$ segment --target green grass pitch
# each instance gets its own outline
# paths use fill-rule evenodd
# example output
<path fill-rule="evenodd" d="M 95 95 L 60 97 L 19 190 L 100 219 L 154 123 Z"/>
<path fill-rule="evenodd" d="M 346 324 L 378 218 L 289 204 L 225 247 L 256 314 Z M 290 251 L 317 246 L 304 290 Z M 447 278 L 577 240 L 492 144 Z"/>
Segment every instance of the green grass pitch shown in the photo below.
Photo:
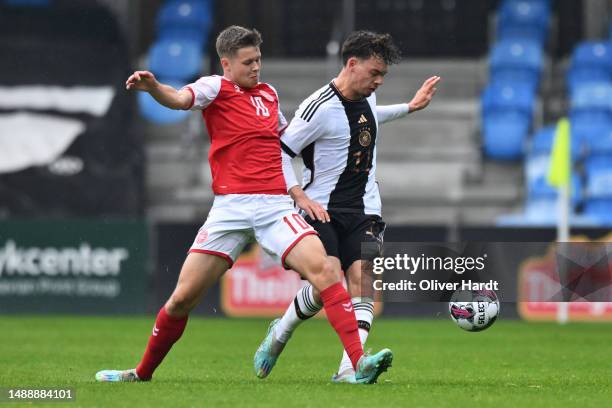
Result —
<path fill-rule="evenodd" d="M 307 321 L 294 335 L 270 377 L 261 381 L 254 376 L 252 365 L 253 354 L 267 328 L 266 320 L 192 318 L 183 337 L 175 346 L 150 383 L 95 383 L 93 374 L 100 369 L 134 367 L 142 353 L 153 323 L 153 317 L 0 317 L 0 387 L 74 387 L 77 401 L 69 403 L 30 403 L 29 406 L 137 407 L 298 406 L 325 407 L 459 407 L 476 406 L 499 407 L 608 407 L 612 398 L 612 324 L 578 324 L 560 325 L 500 320 L 491 329 L 480 333 L 465 333 L 446 320 L 375 320 L 368 345 L 374 350 L 390 346 L 395 356 L 393 367 L 372 386 L 331 384 L 329 380 L 337 366 L 341 352 L 338 340 L 326 321 Z"/>

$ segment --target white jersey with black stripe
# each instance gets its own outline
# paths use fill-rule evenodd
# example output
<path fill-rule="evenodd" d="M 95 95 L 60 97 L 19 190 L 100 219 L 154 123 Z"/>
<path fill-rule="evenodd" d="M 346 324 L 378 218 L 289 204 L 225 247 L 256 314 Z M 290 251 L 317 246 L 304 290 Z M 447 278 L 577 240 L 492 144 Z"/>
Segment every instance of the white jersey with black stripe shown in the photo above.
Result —
<path fill-rule="evenodd" d="M 284 151 L 292 157 L 300 154 L 304 160 L 303 179 L 303 187 L 310 198 L 324 206 L 328 210 L 366 214 L 381 215 L 381 202 L 376 177 L 376 144 L 379 120 L 382 114 L 384 121 L 394 119 L 409 113 L 407 104 L 385 106 L 383 110 L 377 111 L 375 94 L 363 99 L 354 101 L 344 98 L 332 82 L 313 93 L 300 104 L 294 118 L 281 138 L 281 144 Z"/>

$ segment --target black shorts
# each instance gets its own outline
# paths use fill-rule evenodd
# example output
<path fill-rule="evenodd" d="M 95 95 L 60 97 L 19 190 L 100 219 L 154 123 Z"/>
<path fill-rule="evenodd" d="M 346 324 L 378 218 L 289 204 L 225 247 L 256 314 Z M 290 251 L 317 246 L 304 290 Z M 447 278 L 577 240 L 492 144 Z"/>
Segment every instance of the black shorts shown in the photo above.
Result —
<path fill-rule="evenodd" d="M 386 225 L 380 216 L 355 213 L 338 212 L 328 211 L 331 221 L 328 223 L 323 223 L 317 220 L 313 220 L 307 216 L 305 218 L 313 227 L 318 233 L 328 255 L 336 257 L 340 260 L 342 268 L 345 272 L 356 260 L 370 260 L 381 255 L 385 227 Z M 373 243 L 367 247 L 374 249 L 362 254 L 362 242 Z"/>

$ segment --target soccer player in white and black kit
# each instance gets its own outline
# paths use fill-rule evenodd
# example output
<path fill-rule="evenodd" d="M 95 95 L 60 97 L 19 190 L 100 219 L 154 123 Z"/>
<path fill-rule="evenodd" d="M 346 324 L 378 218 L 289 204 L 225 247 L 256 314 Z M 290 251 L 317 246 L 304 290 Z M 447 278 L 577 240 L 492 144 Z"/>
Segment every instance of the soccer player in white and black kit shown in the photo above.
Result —
<path fill-rule="evenodd" d="M 283 169 L 289 193 L 297 205 L 307 216 L 307 220 L 319 234 L 328 255 L 337 271 L 344 270 L 352 302 L 346 308 L 352 307 L 356 313 L 361 343 L 365 343 L 372 323 L 374 310 L 373 291 L 367 271 L 368 262 L 380 253 L 362 254 L 361 243 L 373 241 L 375 248 L 381 248 L 385 226 L 381 216 L 381 200 L 375 176 L 376 166 L 376 143 L 379 136 L 379 124 L 400 118 L 427 106 L 435 93 L 440 77 L 434 76 L 426 80 L 410 102 L 377 107 L 375 90 L 382 85 L 389 66 L 400 61 L 400 53 L 389 34 L 381 34 L 365 31 L 357 31 L 348 36 L 342 47 L 343 68 L 337 77 L 304 100 L 297 110 L 294 118 L 281 138 Z M 322 307 L 318 291 L 309 284 L 300 290 L 282 318 L 272 322 L 270 331 L 255 355 L 255 370 L 260 376 L 262 364 L 270 368 L 263 373 L 268 375 L 295 328 L 303 321 L 316 314 Z M 345 351 L 337 374 L 332 377 L 333 382 L 355 382 L 355 372 Z M 297 155 L 301 155 L 304 163 L 303 188 L 297 182 L 290 160 Z"/>

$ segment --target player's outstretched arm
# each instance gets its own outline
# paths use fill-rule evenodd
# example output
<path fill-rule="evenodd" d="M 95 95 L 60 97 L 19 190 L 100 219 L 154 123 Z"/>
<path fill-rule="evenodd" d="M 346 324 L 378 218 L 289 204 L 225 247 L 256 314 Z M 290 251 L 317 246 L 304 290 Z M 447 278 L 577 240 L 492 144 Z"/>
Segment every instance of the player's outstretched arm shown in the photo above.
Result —
<path fill-rule="evenodd" d="M 155 100 L 162 105 L 174 110 L 187 110 L 191 105 L 193 95 L 187 89 L 178 90 L 168 85 L 158 82 L 153 73 L 146 71 L 136 71 L 126 80 L 126 90 L 138 90 L 150 93 Z"/>
<path fill-rule="evenodd" d="M 427 79 L 416 93 L 409 103 L 404 103 L 384 106 L 378 105 L 376 109 L 379 125 L 405 116 L 409 113 L 423 109 L 429 105 L 437 89 L 436 86 L 439 82 L 441 78 L 437 76 L 434 76 Z"/>
<path fill-rule="evenodd" d="M 419 90 L 418 89 L 413 98 L 409 103 L 409 111 L 411 112 L 421 110 L 428 106 L 437 90 L 436 86 L 440 81 L 442 77 L 436 76 L 432 76 L 425 81 Z"/>

